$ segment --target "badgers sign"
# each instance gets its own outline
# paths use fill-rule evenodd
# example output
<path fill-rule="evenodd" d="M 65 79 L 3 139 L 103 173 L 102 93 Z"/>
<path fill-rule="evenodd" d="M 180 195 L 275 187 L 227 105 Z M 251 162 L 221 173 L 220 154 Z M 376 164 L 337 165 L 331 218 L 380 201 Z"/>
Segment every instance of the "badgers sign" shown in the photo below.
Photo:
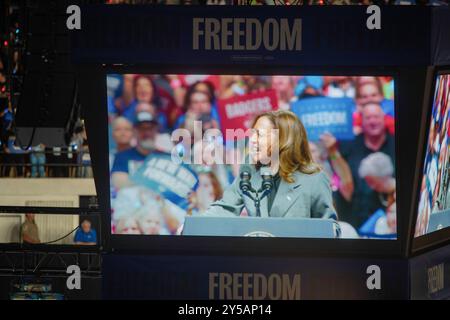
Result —
<path fill-rule="evenodd" d="M 293 19 L 291 24 L 288 19 L 284 18 L 279 19 L 269 18 L 262 21 L 254 18 L 193 18 L 193 50 L 242 50 L 251 51 L 258 50 L 262 47 L 269 51 L 279 50 L 286 51 L 301 51 L 302 47 L 302 19 Z"/>

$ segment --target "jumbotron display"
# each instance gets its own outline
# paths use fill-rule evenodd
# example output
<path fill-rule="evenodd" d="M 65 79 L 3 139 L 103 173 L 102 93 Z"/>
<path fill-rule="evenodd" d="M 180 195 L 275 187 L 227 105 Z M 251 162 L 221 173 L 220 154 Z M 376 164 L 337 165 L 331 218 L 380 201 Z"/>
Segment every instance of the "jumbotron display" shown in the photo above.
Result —
<path fill-rule="evenodd" d="M 428 138 L 425 153 L 423 172 L 421 181 L 419 199 L 417 220 L 416 225 L 415 238 L 450 226 L 450 191 L 449 184 L 450 180 L 449 141 L 450 136 L 449 117 L 450 110 L 449 106 L 450 96 L 450 74 L 436 76 L 435 87 L 432 110 L 429 122 Z"/>
<path fill-rule="evenodd" d="M 396 239 L 396 199 L 394 78 L 387 76 L 344 76 L 272 75 L 108 74 L 107 79 L 109 127 L 111 213 L 112 234 L 283 237 L 308 238 Z"/>

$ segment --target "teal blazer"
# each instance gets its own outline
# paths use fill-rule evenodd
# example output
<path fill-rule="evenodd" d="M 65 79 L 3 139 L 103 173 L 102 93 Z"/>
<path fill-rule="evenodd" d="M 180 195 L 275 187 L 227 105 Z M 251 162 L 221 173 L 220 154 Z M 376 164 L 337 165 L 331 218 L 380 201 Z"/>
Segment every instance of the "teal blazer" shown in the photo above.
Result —
<path fill-rule="evenodd" d="M 322 171 L 314 174 L 305 174 L 297 171 L 293 174 L 294 182 L 290 184 L 281 179 L 270 213 L 268 211 L 267 197 L 262 199 L 260 206 L 261 217 L 281 217 L 320 218 L 326 218 L 337 219 L 336 211 L 333 206 L 330 182 L 326 174 Z M 203 214 L 207 216 L 239 216 L 244 207 L 246 208 L 249 216 L 256 216 L 256 209 L 253 200 L 242 193 L 239 187 L 240 177 L 236 177 L 234 181 L 224 192 L 222 199 L 212 203 L 210 208 Z M 259 189 L 261 186 L 262 178 L 259 172 L 252 165 L 251 179 L 251 183 L 254 189 Z"/>

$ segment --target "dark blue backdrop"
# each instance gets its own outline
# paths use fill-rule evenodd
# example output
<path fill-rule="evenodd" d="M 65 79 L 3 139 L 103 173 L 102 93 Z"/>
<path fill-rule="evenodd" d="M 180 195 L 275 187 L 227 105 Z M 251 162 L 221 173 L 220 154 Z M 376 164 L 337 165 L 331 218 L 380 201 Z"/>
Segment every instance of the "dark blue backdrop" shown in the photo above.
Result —
<path fill-rule="evenodd" d="M 359 259 L 348 258 L 344 259 L 326 258 L 247 257 L 229 256 L 160 256 L 114 255 L 104 255 L 103 268 L 103 297 L 107 299 L 199 299 L 206 300 L 210 298 L 209 285 L 209 273 L 261 273 L 267 277 L 273 273 L 289 275 L 292 279 L 295 274 L 300 274 L 300 299 L 408 299 L 408 267 L 407 260 Z M 369 290 L 365 284 L 369 276 L 366 271 L 369 265 L 378 265 L 381 270 L 381 290 Z M 213 298 L 218 299 L 218 289 L 214 290 Z"/>
<path fill-rule="evenodd" d="M 414 7 L 400 8 L 396 6 L 382 7 L 381 14 L 381 30 L 369 30 L 366 26 L 367 15 L 365 6 L 289 7 L 215 7 L 184 7 L 164 6 L 160 7 L 138 6 L 91 6 L 82 8 L 82 30 L 73 32 L 72 52 L 74 61 L 78 63 L 160 64 L 220 65 L 231 64 L 249 64 L 248 58 L 252 57 L 251 63 L 258 64 L 318 66 L 330 65 L 335 66 L 392 66 L 433 64 L 434 60 L 442 64 L 450 62 L 450 46 L 443 41 L 448 38 L 448 10 L 444 8 Z M 292 23 L 294 18 L 302 18 L 302 51 L 268 51 L 263 48 L 256 51 L 209 51 L 192 49 L 193 17 L 220 18 L 255 18 L 261 21 L 271 17 L 286 18 Z M 432 27 L 434 36 L 431 41 L 430 34 Z"/>

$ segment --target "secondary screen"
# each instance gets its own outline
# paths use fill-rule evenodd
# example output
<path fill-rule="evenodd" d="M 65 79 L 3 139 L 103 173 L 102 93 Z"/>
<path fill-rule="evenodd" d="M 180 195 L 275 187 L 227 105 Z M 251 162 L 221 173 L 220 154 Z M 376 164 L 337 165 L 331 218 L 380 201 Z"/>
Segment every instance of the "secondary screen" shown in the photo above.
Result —
<path fill-rule="evenodd" d="M 388 76 L 287 76 L 159 74 L 109 74 L 107 78 L 112 234 L 234 236 L 396 239 L 394 80 Z"/>
<path fill-rule="evenodd" d="M 445 228 L 450 226 L 450 206 L 449 171 L 450 165 L 449 158 L 450 154 L 449 149 L 449 137 L 450 133 L 449 121 L 450 79 L 450 75 L 441 75 L 436 78 L 431 117 L 429 124 L 428 139 L 426 143 L 426 147 L 423 171 L 420 188 L 418 211 L 415 234 L 416 237 Z"/>

